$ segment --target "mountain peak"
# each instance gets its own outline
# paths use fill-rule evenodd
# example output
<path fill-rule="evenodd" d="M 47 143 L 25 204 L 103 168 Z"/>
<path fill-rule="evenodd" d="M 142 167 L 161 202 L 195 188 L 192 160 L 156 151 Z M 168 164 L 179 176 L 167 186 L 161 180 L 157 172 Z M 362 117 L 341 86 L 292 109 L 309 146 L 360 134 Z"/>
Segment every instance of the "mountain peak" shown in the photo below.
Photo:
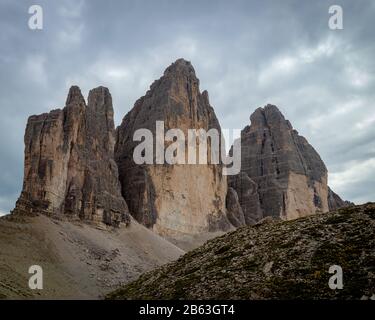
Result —
<path fill-rule="evenodd" d="M 137 145 L 133 140 L 134 133 L 139 129 L 148 129 L 152 132 L 156 131 L 156 121 L 163 121 L 165 129 L 179 128 L 187 138 L 189 129 L 203 129 L 207 132 L 212 129 L 222 131 L 213 109 L 210 105 L 207 92 L 200 93 L 199 83 L 191 63 L 183 59 L 178 59 L 167 68 L 163 76 L 152 84 L 149 90 L 144 97 L 138 99 L 132 110 L 125 116 L 121 125 L 117 131 L 117 139 L 115 151 L 115 158 L 118 162 L 120 180 L 124 197 L 134 218 L 139 222 L 163 235 L 169 235 L 175 239 L 214 230 L 227 230 L 231 227 L 225 213 L 226 179 L 222 177 L 222 164 L 177 166 L 173 164 L 162 166 L 152 163 L 142 166 L 137 165 L 132 156 Z M 204 199 L 216 199 L 211 202 Z M 137 190 L 134 186 L 139 186 Z"/>
<path fill-rule="evenodd" d="M 79 87 L 75 85 L 70 87 L 68 95 L 66 101 L 66 105 L 75 104 L 81 104 L 85 105 L 85 100 L 83 96 Z"/>
<path fill-rule="evenodd" d="M 267 106 L 257 108 L 250 117 L 251 124 L 254 126 L 267 126 L 273 123 L 285 122 L 286 121 L 284 116 L 277 106 L 270 104 L 265 105 Z"/>
<path fill-rule="evenodd" d="M 173 63 L 165 70 L 164 75 L 176 74 L 180 74 L 191 75 L 195 77 L 195 72 L 194 68 L 191 63 L 191 62 L 186 60 L 182 58 L 179 58 Z"/>
<path fill-rule="evenodd" d="M 239 195 L 239 200 L 245 216 L 257 220 L 262 217 L 268 216 L 279 217 L 283 219 L 291 219 L 319 212 L 327 212 L 329 208 L 328 201 L 327 168 L 316 151 L 292 126 L 285 118 L 276 105 L 268 104 L 262 108 L 258 108 L 250 117 L 251 125 L 245 128 L 241 135 L 241 143 L 243 147 L 241 157 L 241 171 L 245 177 L 240 176 L 236 179 L 229 179 L 230 185 Z M 253 196 L 249 198 L 244 191 L 245 186 L 244 182 L 247 175 L 257 185 L 258 199 L 255 192 L 250 192 Z M 259 203 L 261 214 L 256 209 Z"/>
<path fill-rule="evenodd" d="M 282 114 L 279 108 L 275 105 L 271 104 L 266 104 L 268 105 L 264 106 L 263 110 L 268 113 L 273 113 Z"/>
<path fill-rule="evenodd" d="M 90 91 L 88 108 L 78 86 L 72 86 L 69 91 L 65 108 L 29 118 L 25 134 L 25 159 L 36 159 L 32 161 L 25 160 L 25 173 L 22 193 L 13 212 L 29 214 L 34 212 L 43 213 L 47 215 L 71 217 L 100 224 L 104 223 L 112 226 L 118 226 L 123 222 L 127 225 L 130 221 L 127 205 L 122 197 L 118 180 L 118 170 L 114 160 L 114 133 L 113 112 L 111 98 L 107 88 L 100 87 Z"/>
<path fill-rule="evenodd" d="M 94 107 L 97 109 L 103 108 L 107 108 L 109 105 L 112 110 L 112 98 L 108 88 L 101 86 L 100 86 L 90 90 L 88 98 L 88 106 Z"/>

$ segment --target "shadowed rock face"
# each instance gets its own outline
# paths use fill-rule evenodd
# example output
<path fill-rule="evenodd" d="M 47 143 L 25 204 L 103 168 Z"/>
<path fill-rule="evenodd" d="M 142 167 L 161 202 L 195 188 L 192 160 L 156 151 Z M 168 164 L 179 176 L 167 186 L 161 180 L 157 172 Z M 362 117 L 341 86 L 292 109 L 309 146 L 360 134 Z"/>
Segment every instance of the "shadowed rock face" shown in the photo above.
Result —
<path fill-rule="evenodd" d="M 237 192 L 231 187 L 228 187 L 226 198 L 227 215 L 229 220 L 233 226 L 238 227 L 242 226 L 246 224 L 245 218 L 241 205 L 239 204 L 239 200 Z"/>
<path fill-rule="evenodd" d="M 191 64 L 183 59 L 179 59 L 165 70 L 164 75 L 152 84 L 149 91 L 135 103 L 134 107 L 124 118 L 121 125 L 117 130 L 117 141 L 115 149 L 115 156 L 119 169 L 119 175 L 122 187 L 122 193 L 128 203 L 130 211 L 137 221 L 163 235 L 172 236 L 176 234 L 193 234 L 206 231 L 227 230 L 230 226 L 225 213 L 225 198 L 227 190 L 226 178 L 222 174 L 222 165 L 170 165 L 166 164 L 144 165 L 134 164 L 133 155 L 134 148 L 140 143 L 133 141 L 134 132 L 138 129 L 149 129 L 153 134 L 155 151 L 155 141 L 156 121 L 164 121 L 165 130 L 176 128 L 182 130 L 187 138 L 187 129 L 216 129 L 220 131 L 220 126 L 213 109 L 209 103 L 207 91 L 201 93 L 199 87 L 199 81 Z M 207 150 L 210 155 L 210 143 Z"/>
<path fill-rule="evenodd" d="M 23 189 L 14 211 L 16 213 L 24 213 L 41 212 L 51 215 L 65 215 L 69 217 L 115 225 L 121 222 L 129 222 L 128 208 L 121 194 L 117 166 L 114 160 L 114 127 L 112 101 L 109 91 L 103 87 L 99 87 L 90 91 L 87 106 L 79 88 L 74 86 L 70 90 L 67 98 L 65 108 L 56 110 L 29 118 L 25 134 L 25 163 Z"/>
<path fill-rule="evenodd" d="M 327 168 L 316 151 L 292 126 L 284 117 L 276 106 L 268 105 L 263 108 L 258 108 L 251 116 L 251 125 L 244 128 L 241 134 L 241 175 L 228 180 L 230 186 L 237 191 L 242 208 L 249 221 L 252 219 L 257 221 L 266 216 L 279 217 L 286 219 L 291 219 L 315 213 L 329 211 L 328 201 Z"/>
<path fill-rule="evenodd" d="M 227 208 L 229 217 L 233 212 L 233 208 L 235 208 L 236 204 L 234 204 L 236 197 L 238 200 L 238 204 L 242 209 L 244 217 L 244 225 L 249 225 L 253 224 L 263 218 L 259 197 L 257 184 L 252 180 L 249 177 L 245 172 L 241 172 L 237 175 L 228 177 L 228 186 L 232 191 L 232 192 L 238 194 L 227 198 Z"/>
<path fill-rule="evenodd" d="M 334 192 L 329 188 L 328 189 L 328 202 L 329 210 L 332 211 L 342 208 L 352 206 L 355 204 L 349 201 L 342 200 L 341 197 Z"/>

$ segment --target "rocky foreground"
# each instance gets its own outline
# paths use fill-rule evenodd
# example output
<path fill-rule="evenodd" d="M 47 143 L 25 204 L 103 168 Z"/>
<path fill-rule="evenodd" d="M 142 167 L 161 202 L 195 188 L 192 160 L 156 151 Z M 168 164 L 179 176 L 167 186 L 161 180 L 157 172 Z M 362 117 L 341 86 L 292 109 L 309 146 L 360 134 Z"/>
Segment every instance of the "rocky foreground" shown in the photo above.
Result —
<path fill-rule="evenodd" d="M 345 208 L 328 213 L 314 215 L 291 221 L 282 221 L 267 219 L 254 226 L 243 227 L 208 242 L 204 245 L 186 254 L 176 261 L 142 275 L 139 279 L 108 295 L 106 299 L 364 299 L 373 298 L 375 293 L 375 203 L 369 203 L 365 205 Z M 331 265 L 340 265 L 343 271 L 343 289 L 330 290 L 328 283 L 333 274 L 328 273 Z"/>

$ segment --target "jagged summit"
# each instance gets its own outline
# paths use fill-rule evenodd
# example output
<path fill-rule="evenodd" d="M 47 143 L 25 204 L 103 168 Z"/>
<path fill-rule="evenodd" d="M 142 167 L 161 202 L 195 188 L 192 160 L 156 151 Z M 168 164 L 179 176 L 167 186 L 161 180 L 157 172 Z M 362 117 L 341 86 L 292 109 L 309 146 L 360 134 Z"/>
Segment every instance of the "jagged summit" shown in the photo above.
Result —
<path fill-rule="evenodd" d="M 250 122 L 253 129 L 259 126 L 264 126 L 268 127 L 273 126 L 280 126 L 278 125 L 285 126 L 289 130 L 293 131 L 297 135 L 299 134 L 297 130 L 293 127 L 289 120 L 286 119 L 283 114 L 277 106 L 272 104 L 268 104 L 263 107 L 258 108 L 251 114 L 250 118 Z M 246 132 L 250 130 L 250 124 L 245 128 Z M 300 135 L 301 139 L 306 139 L 301 136 Z"/>
<path fill-rule="evenodd" d="M 251 124 L 245 127 L 241 134 L 241 174 L 228 179 L 229 187 L 236 191 L 246 221 L 258 221 L 266 216 L 279 217 L 286 219 L 291 219 L 319 212 L 327 212 L 335 204 L 345 202 L 334 201 L 333 196 L 329 194 L 327 183 L 328 170 L 317 152 L 304 137 L 300 136 L 298 132 L 275 105 L 269 104 L 264 107 L 256 109 L 250 117 Z M 236 195 L 232 194 L 227 203 L 232 208 L 236 207 L 235 201 Z"/>
<path fill-rule="evenodd" d="M 193 79 L 199 81 L 196 76 L 194 68 L 190 61 L 186 61 L 186 60 L 181 58 L 172 63 L 164 72 L 164 77 L 179 77 L 183 76 L 188 78 L 189 79 Z"/>
<path fill-rule="evenodd" d="M 288 120 L 286 120 L 284 116 L 277 106 L 270 104 L 265 105 L 267 106 L 257 108 L 251 115 L 250 117 L 250 121 L 253 128 L 261 126 L 265 126 L 268 127 L 274 125 L 285 125 L 290 129 L 292 129 L 292 126 Z"/>
<path fill-rule="evenodd" d="M 252 113 L 255 114 L 259 112 L 266 113 L 274 113 L 278 114 L 282 117 L 284 118 L 284 117 L 280 110 L 276 105 L 268 103 L 263 107 L 259 107 Z"/>
<path fill-rule="evenodd" d="M 117 130 L 117 138 L 115 150 L 115 156 L 118 164 L 120 180 L 122 185 L 122 193 L 128 203 L 130 211 L 137 221 L 163 235 L 172 236 L 183 234 L 188 235 L 218 230 L 227 230 L 231 227 L 225 215 L 226 178 L 222 176 L 221 165 L 135 165 L 132 155 L 137 144 L 132 138 L 137 129 L 149 129 L 155 135 L 157 121 L 163 121 L 165 130 L 177 128 L 182 130 L 187 138 L 187 129 L 217 129 L 220 133 L 221 129 L 213 108 L 209 104 L 207 92 L 201 93 L 199 87 L 199 83 L 194 70 L 190 62 L 180 59 L 168 67 L 161 78 L 153 83 L 146 95 L 138 100 L 131 111 L 125 116 L 121 125 Z"/>
<path fill-rule="evenodd" d="M 156 91 L 157 94 L 166 93 L 171 91 L 175 91 L 180 88 L 182 83 L 184 84 L 184 89 L 191 91 L 191 96 L 196 90 L 200 95 L 199 88 L 199 80 L 196 75 L 193 67 L 191 63 L 181 58 L 172 63 L 171 65 L 166 68 L 162 76 L 151 84 L 150 89 L 145 93 L 147 94 L 139 99 L 140 103 L 145 99 L 154 95 Z"/>
<path fill-rule="evenodd" d="M 118 226 L 121 222 L 130 223 L 127 205 L 120 192 L 117 166 L 114 160 L 114 126 L 112 101 L 111 96 L 107 88 L 99 87 L 90 91 L 87 107 L 79 86 L 72 86 L 69 91 L 65 108 L 29 118 L 25 134 L 25 166 L 23 188 L 21 195 L 17 202 L 14 212 L 26 214 L 35 213 L 42 213 L 108 224 Z"/>
<path fill-rule="evenodd" d="M 65 105 L 75 105 L 90 106 L 94 106 L 97 108 L 108 106 L 108 104 L 112 104 L 112 100 L 111 95 L 108 88 L 103 86 L 99 86 L 90 90 L 88 97 L 87 104 L 79 86 L 73 85 L 69 89 Z M 95 103 L 89 102 L 95 99 Z"/>
<path fill-rule="evenodd" d="M 66 101 L 66 106 L 71 105 L 79 105 L 81 104 L 85 106 L 86 104 L 85 100 L 83 96 L 79 87 L 75 85 L 70 87 Z"/>
<path fill-rule="evenodd" d="M 196 76 L 194 68 L 191 63 L 191 62 L 186 60 L 182 58 L 178 59 L 173 63 L 165 70 L 164 75 L 165 76 L 176 74 L 182 75 L 188 75 L 194 77 Z"/>
<path fill-rule="evenodd" d="M 221 132 L 220 124 L 210 103 L 207 91 L 200 92 L 199 80 L 191 63 L 181 58 L 167 67 L 163 75 L 151 85 L 146 94 L 135 102 L 134 106 L 123 119 L 115 134 L 112 98 L 108 88 L 100 86 L 90 91 L 86 102 L 79 87 L 72 85 L 67 96 L 65 108 L 29 117 L 25 135 L 25 172 L 23 189 L 15 212 L 42 212 L 116 225 L 122 221 L 128 223 L 130 219 L 127 203 L 131 213 L 137 221 L 165 236 L 175 238 L 180 235 L 193 235 L 216 231 L 223 232 L 244 224 L 251 224 L 267 216 L 290 219 L 335 208 L 348 204 L 327 188 L 327 168 L 317 152 L 292 126 L 276 105 L 269 104 L 255 110 L 250 117 L 250 124 L 241 132 L 241 173 L 235 176 L 222 176 L 223 164 L 191 165 L 156 163 L 156 155 L 152 155 L 154 162 L 146 164 L 134 164 L 133 153 L 139 142 L 132 139 L 137 129 L 149 129 L 156 138 L 156 123 L 163 121 L 165 133 L 168 129 L 180 129 L 186 138 L 189 129 L 204 129 L 207 133 L 211 128 Z M 207 159 L 211 156 L 211 140 L 207 145 Z M 171 142 L 164 142 L 165 149 Z"/>
<path fill-rule="evenodd" d="M 93 105 L 98 108 L 104 106 L 104 107 L 108 106 L 112 104 L 112 100 L 110 92 L 108 88 L 106 87 L 100 86 L 90 90 L 88 98 L 88 105 Z M 95 100 L 94 103 L 92 100 Z M 91 99 L 91 103 L 90 102 Z"/>

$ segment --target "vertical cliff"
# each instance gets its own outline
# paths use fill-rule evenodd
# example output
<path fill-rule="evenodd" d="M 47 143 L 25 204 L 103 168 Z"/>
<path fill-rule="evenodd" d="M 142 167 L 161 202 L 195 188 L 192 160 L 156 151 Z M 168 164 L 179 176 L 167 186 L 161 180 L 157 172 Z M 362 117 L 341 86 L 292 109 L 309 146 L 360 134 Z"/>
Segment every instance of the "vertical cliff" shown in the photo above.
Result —
<path fill-rule="evenodd" d="M 128 207 L 121 195 L 117 166 L 114 160 L 114 126 L 112 100 L 108 89 L 99 87 L 90 91 L 87 106 L 79 88 L 73 85 L 69 92 L 64 109 L 59 109 L 29 118 L 25 134 L 25 155 L 24 178 L 22 193 L 17 202 L 14 213 L 22 213 L 26 214 L 34 212 L 43 213 L 50 215 L 62 215 L 67 217 L 115 225 L 121 222 L 129 223 Z"/>
<path fill-rule="evenodd" d="M 171 236 L 185 234 L 194 234 L 207 231 L 226 230 L 230 227 L 225 211 L 225 199 L 227 191 L 226 177 L 222 175 L 222 164 L 161 164 L 147 164 L 139 165 L 134 163 L 133 152 L 138 142 L 133 142 L 133 136 L 137 129 L 150 129 L 154 138 L 154 154 L 156 143 L 156 121 L 164 121 L 165 132 L 169 129 L 180 129 L 186 138 L 188 129 L 216 129 L 220 132 L 220 126 L 213 109 L 210 105 L 207 92 L 200 93 L 199 81 L 191 64 L 183 59 L 179 59 L 165 70 L 164 75 L 152 84 L 149 91 L 135 103 L 134 107 L 124 118 L 121 125 L 117 130 L 117 141 L 115 151 L 115 155 L 119 170 L 119 175 L 122 187 L 122 193 L 128 203 L 131 214 L 141 223 L 162 235 Z M 210 159 L 211 144 L 208 143 L 208 158 Z M 171 144 L 163 142 L 163 148 Z"/>

